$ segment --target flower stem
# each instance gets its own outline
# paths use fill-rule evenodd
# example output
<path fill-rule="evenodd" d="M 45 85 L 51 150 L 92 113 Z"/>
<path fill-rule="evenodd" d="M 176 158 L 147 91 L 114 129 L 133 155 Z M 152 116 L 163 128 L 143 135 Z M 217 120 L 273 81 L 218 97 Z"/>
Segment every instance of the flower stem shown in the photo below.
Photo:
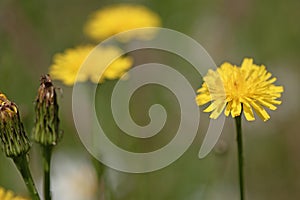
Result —
<path fill-rule="evenodd" d="M 97 174 L 98 179 L 100 180 L 102 178 L 104 171 L 104 165 L 102 163 L 92 156 L 91 155 L 92 162 Z"/>
<path fill-rule="evenodd" d="M 33 180 L 32 177 L 31 173 L 29 169 L 28 162 L 25 154 L 17 157 L 13 157 L 13 160 L 18 169 L 21 174 L 26 185 L 28 190 L 29 191 L 32 198 L 32 200 L 40 200 L 40 198 L 39 196 Z"/>
<path fill-rule="evenodd" d="M 240 199 L 242 200 L 246 199 L 244 197 L 244 184 L 243 167 L 243 150 L 242 133 L 241 116 L 242 115 L 235 117 L 236 126 L 237 136 L 238 155 L 238 159 L 239 173 L 239 179 L 240 195 Z"/>
<path fill-rule="evenodd" d="M 103 174 L 104 174 L 105 166 L 98 160 L 95 157 L 91 156 L 91 160 L 97 175 L 97 182 L 99 189 L 96 193 L 97 199 L 106 199 L 104 198 L 105 194 L 105 184 Z"/>
<path fill-rule="evenodd" d="M 52 147 L 50 146 L 42 146 L 43 152 L 43 158 L 44 176 L 44 196 L 45 200 L 51 200 L 51 196 L 50 185 L 51 187 L 50 180 L 50 173 L 51 163 Z"/>

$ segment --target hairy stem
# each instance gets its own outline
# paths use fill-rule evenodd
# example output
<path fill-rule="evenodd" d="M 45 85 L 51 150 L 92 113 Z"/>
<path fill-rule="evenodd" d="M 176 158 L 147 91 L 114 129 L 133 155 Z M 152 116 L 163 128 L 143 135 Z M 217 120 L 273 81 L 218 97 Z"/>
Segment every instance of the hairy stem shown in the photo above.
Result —
<path fill-rule="evenodd" d="M 22 156 L 14 157 L 13 160 L 14 162 L 22 176 L 23 179 L 32 198 L 32 200 L 40 200 L 40 198 L 39 196 L 33 180 L 31 173 L 29 169 L 28 162 L 26 156 L 27 155 L 20 155 Z"/>

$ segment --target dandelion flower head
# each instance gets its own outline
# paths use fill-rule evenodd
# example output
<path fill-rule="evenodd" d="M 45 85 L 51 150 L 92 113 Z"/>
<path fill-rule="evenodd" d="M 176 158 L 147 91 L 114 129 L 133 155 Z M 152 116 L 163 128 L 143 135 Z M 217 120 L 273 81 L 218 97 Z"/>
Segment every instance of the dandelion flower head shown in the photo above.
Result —
<path fill-rule="evenodd" d="M 112 80 L 114 79 L 121 78 L 132 65 L 133 61 L 130 57 L 126 56 L 117 57 L 123 53 L 119 48 L 112 46 L 104 46 L 84 45 L 71 49 L 67 49 L 65 52 L 54 55 L 54 61 L 50 68 L 49 72 L 52 78 L 58 80 L 62 81 L 66 85 L 73 85 L 76 81 L 81 82 L 90 81 L 94 83 L 102 83 L 108 79 Z M 99 81 L 99 75 L 102 74 L 102 75 Z"/>
<path fill-rule="evenodd" d="M 28 199 L 19 196 L 15 196 L 12 191 L 7 191 L 1 187 L 0 188 L 0 200 L 26 200 Z"/>
<path fill-rule="evenodd" d="M 85 34 L 91 38 L 97 41 L 101 41 L 109 37 L 122 32 L 138 28 L 151 27 L 158 27 L 162 24 L 160 18 L 157 14 L 145 7 L 140 5 L 120 4 L 108 6 L 95 12 L 90 18 L 87 22 L 84 29 Z M 145 29 L 145 31 L 140 32 L 131 32 L 127 34 L 122 34 L 122 38 L 118 38 L 121 40 L 126 41 L 133 38 L 144 39 L 148 39 L 153 37 L 153 30 L 151 31 Z"/>
<path fill-rule="evenodd" d="M 272 110 L 276 110 L 278 108 L 275 106 L 281 104 L 280 98 L 283 91 L 284 90 L 282 86 L 277 86 L 273 84 L 276 80 L 275 76 L 272 78 L 271 73 L 267 71 L 264 65 L 258 66 L 260 65 L 253 64 L 253 59 L 245 58 L 240 67 L 231 64 L 227 62 L 223 63 L 216 71 L 209 70 L 207 75 L 203 78 L 204 82 L 198 92 L 196 99 L 198 105 L 203 105 L 212 102 L 203 112 L 212 112 L 210 118 L 216 119 L 223 111 L 225 109 L 224 113 L 228 117 L 230 113 L 233 118 L 241 115 L 242 111 L 249 122 L 255 120 L 254 114 L 252 108 L 263 121 L 267 121 L 270 117 L 265 108 Z"/>

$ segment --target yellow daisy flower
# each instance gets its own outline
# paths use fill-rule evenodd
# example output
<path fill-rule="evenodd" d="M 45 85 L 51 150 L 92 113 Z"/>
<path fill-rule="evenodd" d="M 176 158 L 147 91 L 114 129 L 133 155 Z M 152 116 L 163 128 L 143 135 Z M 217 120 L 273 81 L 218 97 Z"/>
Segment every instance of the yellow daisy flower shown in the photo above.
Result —
<path fill-rule="evenodd" d="M 282 103 L 277 98 L 281 97 L 281 94 L 284 90 L 282 86 L 276 86 L 272 83 L 276 82 L 276 78 L 271 78 L 271 73 L 267 71 L 264 65 L 260 66 L 253 64 L 253 59 L 245 58 L 242 63 L 241 67 L 236 66 L 226 62 L 219 67 L 216 71 L 209 70 L 207 75 L 203 78 L 204 82 L 201 88 L 197 91 L 198 93 L 196 100 L 198 105 L 203 105 L 209 102 L 212 102 L 203 112 L 212 112 L 210 118 L 216 119 L 222 112 L 225 108 L 224 112 L 227 117 L 230 113 L 233 118 L 241 115 L 242 111 L 249 122 L 255 119 L 252 108 L 264 122 L 270 118 L 264 107 L 265 107 L 271 110 L 276 110 L 276 106 Z"/>
<path fill-rule="evenodd" d="M 8 191 L 4 190 L 1 186 L 0 188 L 0 200 L 29 200 L 27 199 L 19 196 L 15 196 L 12 191 Z"/>
<path fill-rule="evenodd" d="M 84 46 L 80 46 L 73 49 L 68 49 L 63 53 L 59 53 L 54 56 L 54 63 L 50 67 L 50 74 L 52 79 L 61 80 L 64 84 L 69 85 L 73 85 L 76 81 L 80 82 L 84 82 L 89 80 L 95 83 L 103 83 L 107 79 L 116 79 L 122 77 L 131 66 L 133 62 L 131 58 L 127 56 L 122 56 L 115 60 L 114 59 L 123 52 L 119 48 L 112 46 L 101 47 L 97 46 L 89 45 Z M 84 64 L 82 70 L 78 73 L 81 66 L 88 57 L 88 62 Z M 99 81 L 99 76 L 103 71 L 105 70 Z M 92 50 L 96 51 L 89 55 Z M 106 65 L 110 63 L 108 67 Z"/>
<path fill-rule="evenodd" d="M 84 30 L 85 34 L 91 38 L 97 41 L 101 41 L 109 37 L 121 32 L 126 31 L 133 29 L 147 27 L 160 27 L 161 23 L 160 17 L 155 13 L 145 7 L 140 5 L 120 4 L 106 7 L 95 12 L 90 18 L 86 24 Z M 119 39 L 126 41 L 135 37 L 139 39 L 147 39 L 153 37 L 153 32 L 148 30 L 147 32 L 146 30 L 142 32 L 132 32 L 128 34 L 124 35 Z"/>

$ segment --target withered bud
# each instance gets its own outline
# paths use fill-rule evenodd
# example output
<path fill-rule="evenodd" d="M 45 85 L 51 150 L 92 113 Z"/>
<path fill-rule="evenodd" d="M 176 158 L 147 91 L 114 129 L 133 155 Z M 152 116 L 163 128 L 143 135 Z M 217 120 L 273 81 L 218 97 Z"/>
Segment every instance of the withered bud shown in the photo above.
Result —
<path fill-rule="evenodd" d="M 45 146 L 52 146 L 56 145 L 60 138 L 61 134 L 59 128 L 59 118 L 58 113 L 59 107 L 57 102 L 57 98 L 56 89 L 53 84 L 49 74 L 42 76 L 40 80 L 40 84 L 35 102 L 35 113 L 36 115 L 35 120 L 35 124 L 33 132 L 33 139 L 38 143 Z"/>
<path fill-rule="evenodd" d="M 25 154 L 29 151 L 30 147 L 30 142 L 26 134 L 22 123 L 20 119 L 19 113 L 16 104 L 8 100 L 6 96 L 4 94 L 0 93 L 0 133 L 1 145 L 2 149 L 8 158 L 9 157 L 17 157 Z"/>

